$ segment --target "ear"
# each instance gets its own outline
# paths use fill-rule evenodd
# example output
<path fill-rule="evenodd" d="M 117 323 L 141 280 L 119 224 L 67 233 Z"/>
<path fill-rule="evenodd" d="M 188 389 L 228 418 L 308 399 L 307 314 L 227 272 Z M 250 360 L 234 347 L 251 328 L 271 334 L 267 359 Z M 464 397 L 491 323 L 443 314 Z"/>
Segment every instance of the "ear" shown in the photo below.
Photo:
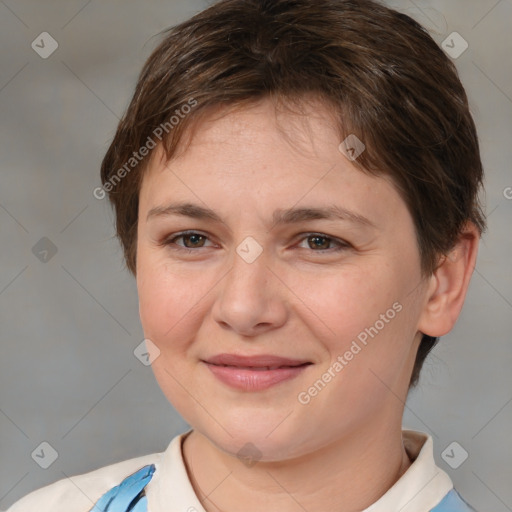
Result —
<path fill-rule="evenodd" d="M 441 257 L 439 265 L 429 279 L 430 281 L 424 306 L 417 329 L 424 334 L 434 337 L 443 336 L 452 330 L 461 311 L 476 263 L 480 234 L 476 226 L 469 221 L 465 226 L 456 245 L 448 255 Z"/>

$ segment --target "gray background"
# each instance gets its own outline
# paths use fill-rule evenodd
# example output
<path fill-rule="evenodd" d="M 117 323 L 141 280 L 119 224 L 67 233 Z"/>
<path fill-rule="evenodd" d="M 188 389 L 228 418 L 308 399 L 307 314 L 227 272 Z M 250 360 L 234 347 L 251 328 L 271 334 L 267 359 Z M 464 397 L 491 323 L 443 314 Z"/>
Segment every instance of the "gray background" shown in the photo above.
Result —
<path fill-rule="evenodd" d="M 93 198 L 92 190 L 99 185 L 99 164 L 132 93 L 138 71 L 158 39 L 152 36 L 207 6 L 205 1 L 77 0 L 0 0 L 0 324 L 1 328 L 0 395 L 0 508 L 5 509 L 29 491 L 63 478 L 133 457 L 164 450 L 172 437 L 187 427 L 167 402 L 150 372 L 132 353 L 143 339 L 134 279 L 124 270 L 121 251 L 114 236 L 113 215 L 106 201 Z M 426 25 L 439 45 L 455 30 L 469 43 L 469 48 L 455 60 L 470 100 L 479 132 L 486 174 L 486 200 L 490 229 L 481 244 L 477 267 L 460 321 L 428 360 L 418 389 L 410 393 L 403 425 L 433 434 L 437 463 L 451 475 L 457 488 L 479 511 L 512 511 L 511 427 L 512 423 L 512 353 L 510 339 L 512 308 L 512 246 L 511 227 L 512 199 L 512 145 L 511 0 L 402 0 L 387 2 Z M 30 46 L 42 31 L 50 32 L 60 46 L 48 59 L 42 59 Z M 58 452 L 58 459 L 46 470 L 38 466 L 30 454 L 45 440 Z M 455 440 L 470 454 L 458 469 L 452 469 L 440 455 Z M 42 238 L 47 237 L 58 250 L 41 261 L 33 247 L 50 246 Z M 462 456 L 461 448 L 455 447 L 455 458 Z"/>

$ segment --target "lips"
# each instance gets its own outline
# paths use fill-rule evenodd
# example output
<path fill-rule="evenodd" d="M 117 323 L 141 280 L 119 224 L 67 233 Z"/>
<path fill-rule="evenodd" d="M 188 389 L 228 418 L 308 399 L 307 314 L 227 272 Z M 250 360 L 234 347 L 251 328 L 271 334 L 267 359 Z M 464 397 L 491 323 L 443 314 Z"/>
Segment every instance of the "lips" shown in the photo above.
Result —
<path fill-rule="evenodd" d="M 218 366 L 226 366 L 256 370 L 272 370 L 282 368 L 296 367 L 308 364 L 312 364 L 309 361 L 286 358 L 270 355 L 246 356 L 242 356 L 230 354 L 221 354 L 210 358 L 205 362 Z"/>
<path fill-rule="evenodd" d="M 230 354 L 220 354 L 203 361 L 216 378 L 225 384 L 232 388 L 245 391 L 260 391 L 298 376 L 304 369 L 312 363 L 309 361 L 293 359 L 270 355 L 246 356 L 242 356 Z"/>

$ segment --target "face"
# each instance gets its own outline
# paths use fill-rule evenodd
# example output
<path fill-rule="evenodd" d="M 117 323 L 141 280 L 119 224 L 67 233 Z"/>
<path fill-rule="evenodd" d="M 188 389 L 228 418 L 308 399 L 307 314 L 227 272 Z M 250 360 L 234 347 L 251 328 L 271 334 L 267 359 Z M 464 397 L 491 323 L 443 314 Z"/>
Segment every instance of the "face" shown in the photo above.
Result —
<path fill-rule="evenodd" d="M 411 214 L 392 183 L 384 177 L 372 177 L 358 170 L 339 149 L 340 141 L 328 107 L 311 103 L 304 116 L 276 111 L 268 100 L 256 105 L 205 120 L 196 128 L 190 147 L 167 163 L 161 157 L 163 152 L 155 152 L 143 180 L 140 193 L 136 272 L 141 320 L 145 336 L 161 351 L 152 366 L 164 394 L 188 423 L 223 451 L 236 454 L 248 441 L 257 447 L 263 460 L 279 460 L 304 455 L 363 431 L 368 433 L 389 424 L 399 428 L 405 398 L 419 340 L 418 324 L 425 301 L 426 286 L 421 280 L 419 253 Z"/>

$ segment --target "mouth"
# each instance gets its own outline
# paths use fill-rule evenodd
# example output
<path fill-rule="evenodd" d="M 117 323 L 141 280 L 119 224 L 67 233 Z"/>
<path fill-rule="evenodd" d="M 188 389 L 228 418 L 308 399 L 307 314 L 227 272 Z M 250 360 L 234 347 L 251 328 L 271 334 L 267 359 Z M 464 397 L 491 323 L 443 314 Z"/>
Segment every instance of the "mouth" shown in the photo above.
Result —
<path fill-rule="evenodd" d="M 244 366 L 224 365 L 214 365 L 216 366 L 220 366 L 228 368 L 235 368 L 248 370 L 261 371 L 276 370 L 286 368 L 296 368 L 304 365 L 289 366 L 285 365 L 279 366 L 264 366 L 260 367 L 256 366 Z M 309 363 L 304 363 L 307 364 Z"/>
<path fill-rule="evenodd" d="M 202 361 L 216 378 L 229 387 L 244 391 L 257 391 L 265 389 L 296 377 L 308 366 L 314 363 L 310 361 L 293 359 L 270 355 L 250 356 L 241 356 L 230 354 L 221 354 Z"/>
<path fill-rule="evenodd" d="M 206 363 L 218 366 L 226 366 L 250 369 L 276 369 L 284 367 L 296 367 L 308 364 L 313 364 L 309 361 L 264 354 L 253 356 L 246 356 L 231 354 L 220 354 L 205 360 Z"/>

